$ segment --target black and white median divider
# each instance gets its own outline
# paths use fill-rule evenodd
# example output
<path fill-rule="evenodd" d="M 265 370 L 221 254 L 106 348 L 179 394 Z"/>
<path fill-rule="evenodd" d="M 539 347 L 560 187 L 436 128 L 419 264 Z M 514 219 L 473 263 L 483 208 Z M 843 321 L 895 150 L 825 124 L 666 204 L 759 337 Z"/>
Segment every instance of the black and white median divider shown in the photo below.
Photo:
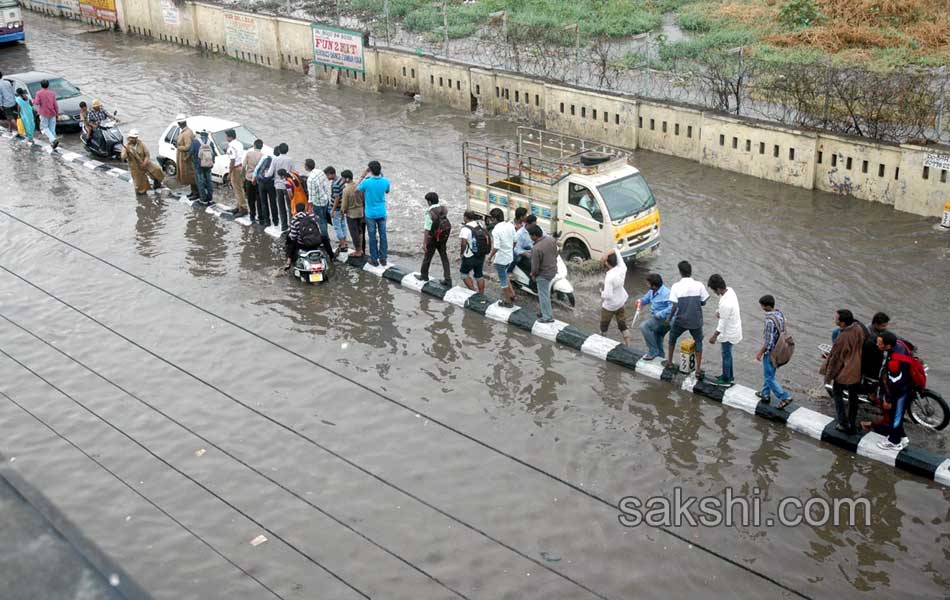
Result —
<path fill-rule="evenodd" d="M 807 408 L 793 405 L 784 410 L 763 402 L 755 395 L 756 390 L 739 385 L 727 388 L 696 380 L 693 374 L 682 378 L 675 369 L 663 367 L 659 360 L 645 361 L 639 352 L 601 335 L 587 333 L 565 322 L 540 323 L 536 315 L 527 309 L 518 307 L 508 308 L 501 306 L 498 300 L 460 286 L 448 288 L 434 280 L 420 282 L 415 273 L 398 266 L 372 266 L 365 257 L 354 258 L 342 253 L 337 259 L 346 264 L 395 283 L 405 288 L 443 300 L 454 305 L 527 331 L 538 337 L 570 347 L 583 353 L 655 379 L 677 383 L 683 390 L 759 417 L 783 424 L 796 432 L 950 487 L 950 460 L 917 448 L 909 447 L 899 451 L 882 450 L 877 444 L 886 438 L 874 432 L 849 436 L 837 431 L 832 417 Z"/>
<path fill-rule="evenodd" d="M 585 354 L 655 379 L 678 384 L 683 390 L 719 403 L 780 424 L 811 438 L 886 464 L 950 487 L 950 458 L 944 458 L 922 449 L 911 447 L 898 451 L 881 449 L 877 444 L 886 438 L 874 432 L 850 435 L 837 431 L 833 417 L 796 405 L 784 410 L 762 402 L 751 388 L 739 385 L 727 388 L 696 380 L 693 375 L 682 377 L 675 368 L 664 368 L 659 360 L 645 361 L 642 354 L 616 341 L 597 334 L 587 333 L 565 322 L 540 323 L 537 316 L 523 307 L 502 307 L 496 299 L 460 286 L 447 287 L 436 281 L 421 281 L 415 277 L 415 273 L 398 266 L 372 266 L 366 257 L 350 257 L 345 252 L 336 258 L 345 264 L 393 282 L 403 287 L 438 299 L 529 332 L 538 337 L 572 348 Z M 67 162 L 79 164 L 89 170 L 106 173 L 118 179 L 132 181 L 129 173 L 75 153 L 52 148 L 47 142 L 19 140 L 24 144 L 31 144 Z M 228 220 L 232 220 L 246 227 L 252 225 L 248 217 L 234 218 L 231 207 L 220 204 L 206 206 L 204 212 Z M 185 204 L 199 209 L 204 205 L 185 196 L 168 190 L 167 194 Z M 283 235 L 279 227 L 270 226 L 263 231 L 275 240 Z M 9 132 L 2 132 L 3 138 L 14 138 Z"/>

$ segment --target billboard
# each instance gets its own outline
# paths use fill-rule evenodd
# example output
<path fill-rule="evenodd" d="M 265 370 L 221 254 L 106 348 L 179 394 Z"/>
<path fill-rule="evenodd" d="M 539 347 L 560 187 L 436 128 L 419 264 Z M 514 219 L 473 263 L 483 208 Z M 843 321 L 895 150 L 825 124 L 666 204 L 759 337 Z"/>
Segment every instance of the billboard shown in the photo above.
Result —
<path fill-rule="evenodd" d="M 314 62 L 328 66 L 361 72 L 365 72 L 363 38 L 360 32 L 341 29 L 313 23 L 312 28 L 314 51 Z"/>
<path fill-rule="evenodd" d="M 115 0 L 80 0 L 80 14 L 84 17 L 106 22 L 117 23 L 117 18 Z"/>
<path fill-rule="evenodd" d="M 238 51 L 253 54 L 260 53 L 260 38 L 257 18 L 237 13 L 224 12 L 225 46 L 229 51 Z"/>

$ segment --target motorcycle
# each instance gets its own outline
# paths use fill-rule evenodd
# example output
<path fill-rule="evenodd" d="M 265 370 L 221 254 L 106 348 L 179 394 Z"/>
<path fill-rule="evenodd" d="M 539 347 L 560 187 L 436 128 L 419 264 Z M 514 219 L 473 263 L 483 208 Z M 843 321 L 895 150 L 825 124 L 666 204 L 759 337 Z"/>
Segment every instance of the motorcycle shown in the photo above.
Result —
<path fill-rule="evenodd" d="M 574 288 L 567 278 L 567 266 L 559 254 L 557 260 L 557 273 L 552 283 L 551 300 L 568 305 L 573 308 L 575 304 Z M 513 287 L 533 295 L 537 297 L 537 283 L 521 267 L 517 260 L 515 266 L 509 276 Z"/>
<path fill-rule="evenodd" d="M 939 431 L 945 429 L 950 422 L 950 406 L 940 394 L 927 388 L 920 390 L 914 390 L 907 406 L 907 413 L 913 422 L 928 430 Z M 867 377 L 862 377 L 862 384 L 865 389 L 872 389 L 877 383 L 874 379 Z M 818 346 L 823 358 L 828 356 L 831 350 L 831 345 L 823 344 Z M 863 393 L 858 396 L 859 403 L 871 404 L 868 393 Z M 834 396 L 832 384 L 825 384 L 825 388 L 830 397 Z M 848 394 L 846 390 L 843 397 L 848 398 Z M 924 365 L 925 372 L 928 366 Z"/>
<path fill-rule="evenodd" d="M 97 157 L 109 159 L 120 159 L 122 151 L 124 147 L 124 137 L 118 126 L 117 122 L 113 119 L 109 119 L 101 122 L 99 128 L 93 131 L 91 136 L 87 135 L 84 127 L 80 134 L 80 139 L 88 151 Z"/>
<path fill-rule="evenodd" d="M 327 281 L 331 277 L 332 262 L 322 249 L 298 250 L 293 269 L 293 273 L 295 277 L 306 283 L 322 283 Z"/>

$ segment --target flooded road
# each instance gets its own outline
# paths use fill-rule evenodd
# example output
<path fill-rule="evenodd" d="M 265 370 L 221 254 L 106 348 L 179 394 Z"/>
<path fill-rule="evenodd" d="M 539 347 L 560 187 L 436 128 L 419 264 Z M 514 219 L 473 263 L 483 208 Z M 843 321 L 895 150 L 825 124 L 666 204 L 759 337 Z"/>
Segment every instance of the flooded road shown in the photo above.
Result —
<path fill-rule="evenodd" d="M 643 378 L 438 301 L 405 292 L 367 274 L 346 269 L 327 287 L 301 287 L 281 272 L 281 251 L 270 238 L 168 200 L 135 198 L 127 184 L 0 142 L 0 176 L 5 183 L 0 208 L 113 264 L 103 262 L 0 214 L 0 370 L 4 391 L 125 477 L 148 482 L 150 496 L 280 597 L 476 598 L 867 597 L 939 598 L 950 594 L 950 491 Z M 740 295 L 746 340 L 735 349 L 738 378 L 757 384 L 758 296 L 772 292 L 794 327 L 800 353 L 784 375 L 801 401 L 830 414 L 832 406 L 816 393 L 818 361 L 810 349 L 828 338 L 835 308 L 849 307 L 864 319 L 881 308 L 891 314 L 895 329 L 924 348 L 936 390 L 950 382 L 947 299 L 950 295 L 950 237 L 918 218 L 865 202 L 788 188 L 648 152 L 636 157 L 659 199 L 664 226 L 662 255 L 630 273 L 628 290 L 640 293 L 647 268 L 673 281 L 676 261 L 690 259 L 699 280 L 718 270 Z M 388 95 L 358 93 L 184 49 L 105 33 L 85 34 L 77 25 L 28 13 L 29 45 L 0 52 L 0 71 L 44 69 L 65 75 L 139 129 L 154 153 L 159 134 L 177 112 L 226 116 L 242 122 L 268 142 L 287 141 L 293 157 L 355 170 L 376 157 L 394 183 L 390 241 L 394 262 L 408 266 L 419 259 L 422 195 L 431 188 L 449 198 L 457 224 L 464 196 L 459 147 L 466 138 L 500 145 L 513 142 L 515 125 Z M 767 513 L 784 497 L 868 498 L 873 509 L 871 526 L 623 528 L 614 506 L 621 497 L 671 495 L 677 487 L 687 496 L 761 493 Z M 596 328 L 600 271 L 575 273 L 579 308 L 558 316 L 590 331 Z M 946 436 L 908 428 L 914 442 L 946 455 Z M 231 529 L 244 546 L 263 523 L 271 541 L 249 556 L 228 536 Z M 24 422 L 17 406 L 0 400 L 3 423 Z M 221 562 L 217 557 L 192 566 L 197 579 Z M 10 427 L 7 444 L 23 443 L 29 431 Z M 157 535 L 158 522 L 141 526 Z"/>

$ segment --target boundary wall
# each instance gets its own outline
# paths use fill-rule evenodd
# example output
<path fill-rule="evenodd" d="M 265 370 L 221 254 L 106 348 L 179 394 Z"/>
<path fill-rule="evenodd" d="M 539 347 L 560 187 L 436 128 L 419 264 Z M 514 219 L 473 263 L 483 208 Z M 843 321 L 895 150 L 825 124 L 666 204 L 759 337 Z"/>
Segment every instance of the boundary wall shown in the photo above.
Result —
<path fill-rule="evenodd" d="M 310 21 L 236 10 L 209 3 L 184 0 L 117 0 L 118 27 L 128 33 L 201 49 L 270 68 L 299 70 L 321 79 L 362 89 L 421 95 L 425 100 L 468 111 L 480 110 L 489 115 L 505 115 L 550 130 L 633 149 L 643 149 L 693 160 L 705 165 L 807 189 L 815 189 L 891 205 L 895 210 L 939 218 L 950 197 L 950 146 L 895 145 L 793 128 L 778 124 L 710 112 L 697 107 L 575 87 L 571 85 L 402 50 L 374 47 L 366 48 L 364 73 L 314 64 Z M 20 0 L 24 8 L 86 21 L 81 15 L 50 7 L 41 0 Z M 234 23 L 241 23 L 240 38 L 233 35 Z M 229 30 L 232 38 L 239 47 L 228 47 Z"/>

